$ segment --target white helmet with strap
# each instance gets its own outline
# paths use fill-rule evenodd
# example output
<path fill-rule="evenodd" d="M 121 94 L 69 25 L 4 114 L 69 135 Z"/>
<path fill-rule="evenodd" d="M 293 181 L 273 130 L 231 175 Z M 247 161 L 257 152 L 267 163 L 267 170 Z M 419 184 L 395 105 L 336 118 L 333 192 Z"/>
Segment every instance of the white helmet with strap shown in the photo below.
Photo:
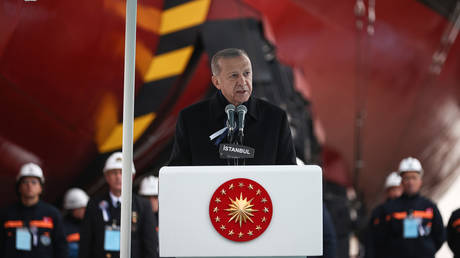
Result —
<path fill-rule="evenodd" d="M 387 176 L 385 183 L 385 189 L 392 187 L 400 186 L 402 180 L 398 172 L 392 172 L 391 174 Z"/>
<path fill-rule="evenodd" d="M 82 189 L 76 188 L 70 188 L 66 193 L 64 199 L 64 205 L 63 205 L 65 209 L 70 210 L 79 208 L 86 207 L 89 199 L 89 197 Z"/>
<path fill-rule="evenodd" d="M 103 171 L 104 175 L 107 171 L 111 170 L 116 169 L 122 169 L 123 165 L 122 167 L 123 163 L 122 164 L 123 157 L 122 152 L 114 152 L 114 153 L 110 155 L 108 159 L 106 161 Z M 134 162 L 132 165 L 132 171 L 133 175 L 136 171 L 135 172 Z"/>
<path fill-rule="evenodd" d="M 147 177 L 146 177 L 142 180 L 139 191 L 139 195 L 150 196 L 158 196 L 158 178 L 154 176 L 149 176 Z"/>
<path fill-rule="evenodd" d="M 419 160 L 415 158 L 411 157 L 407 157 L 400 162 L 399 169 L 399 173 L 400 175 L 405 172 L 418 172 L 422 177 L 423 173 L 423 169 L 421 164 Z"/>
<path fill-rule="evenodd" d="M 34 163 L 27 163 L 22 166 L 18 175 L 17 176 L 16 180 L 18 181 L 23 177 L 36 177 L 40 179 L 41 184 L 44 184 L 45 181 L 41 167 Z"/>

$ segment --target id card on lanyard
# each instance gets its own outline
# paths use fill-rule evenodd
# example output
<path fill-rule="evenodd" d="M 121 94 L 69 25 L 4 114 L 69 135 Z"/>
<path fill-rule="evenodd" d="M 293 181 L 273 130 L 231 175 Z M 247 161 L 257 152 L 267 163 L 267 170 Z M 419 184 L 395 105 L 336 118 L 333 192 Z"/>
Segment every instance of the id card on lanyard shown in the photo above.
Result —
<path fill-rule="evenodd" d="M 17 250 L 26 251 L 31 251 L 32 245 L 32 237 L 30 231 L 26 228 L 17 228 L 16 231 L 16 248 Z"/>
<path fill-rule="evenodd" d="M 406 239 L 410 239 L 417 238 L 419 235 L 419 228 L 421 224 L 421 219 L 419 218 L 407 217 L 409 218 L 405 218 L 403 222 L 403 237 Z"/>
<path fill-rule="evenodd" d="M 113 225 L 111 226 L 106 226 L 105 230 L 104 243 L 104 250 L 107 251 L 120 251 L 120 229 L 117 225 Z"/>

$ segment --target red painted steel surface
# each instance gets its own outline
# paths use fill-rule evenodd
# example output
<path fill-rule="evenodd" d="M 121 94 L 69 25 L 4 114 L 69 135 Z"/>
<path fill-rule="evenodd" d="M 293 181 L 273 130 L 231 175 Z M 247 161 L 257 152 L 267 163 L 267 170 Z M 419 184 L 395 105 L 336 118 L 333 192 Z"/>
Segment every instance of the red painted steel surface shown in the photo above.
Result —
<path fill-rule="evenodd" d="M 326 1 L 286 1 L 275 6 L 275 1 L 255 0 L 245 0 L 251 5 L 266 15 L 274 33 L 280 58 L 287 63 L 302 67 L 311 88 L 311 93 L 315 114 L 321 121 L 325 131 L 327 145 L 339 152 L 345 159 L 349 174 L 350 182 L 353 177 L 355 114 L 357 105 L 363 105 L 366 113 L 362 134 L 364 166 L 358 180 L 358 186 L 369 202 L 381 195 L 385 176 L 392 170 L 396 170 L 400 160 L 408 155 L 420 158 L 426 172 L 424 191 L 434 198 L 449 186 L 452 178 L 460 173 L 460 114 L 459 110 L 460 68 L 460 39 L 456 40 L 450 51 L 442 72 L 438 77 L 429 72 L 432 56 L 440 45 L 442 33 L 448 24 L 447 20 L 417 1 L 377 1 L 375 34 L 358 46 L 358 34 L 355 24 L 356 18 L 353 11 L 355 1 L 337 1 L 333 3 Z M 356 91 L 357 69 L 358 51 L 364 60 L 358 76 L 363 76 L 365 85 L 359 98 Z M 335 171 L 325 171 L 327 176 Z"/>
<path fill-rule="evenodd" d="M 208 19 L 259 17 L 263 20 L 266 36 L 276 44 L 279 59 L 296 68 L 306 79 L 296 87 L 312 99 L 316 120 L 320 121 L 325 134 L 324 143 L 335 153 L 339 153 L 343 158 L 331 157 L 344 163 L 326 166 L 326 178 L 350 185 L 354 178 L 355 118 L 357 106 L 363 107 L 366 114 L 362 132 L 362 156 L 364 164 L 357 182 L 367 201 L 376 200 L 380 195 L 384 178 L 391 170 L 395 170 L 400 159 L 410 155 L 420 158 L 426 170 L 424 191 L 430 192 L 432 197 L 445 190 L 460 171 L 460 115 L 459 111 L 460 89 L 460 39 L 454 43 L 440 75 L 433 75 L 429 70 L 433 54 L 439 46 L 447 20 L 419 2 L 405 0 L 377 1 L 375 33 L 372 37 L 365 36 L 365 32 L 358 33 L 355 26 L 354 1 L 293 0 L 289 1 L 261 0 L 227 1 L 217 0 L 212 2 Z M 31 2 L 4 0 L 0 8 L 0 155 L 0 194 L 11 196 L 1 201 L 13 200 L 15 173 L 24 160 L 35 160 L 44 166 L 47 183 L 46 199 L 53 200 L 69 186 L 98 154 L 94 139 L 97 132 L 96 117 L 103 99 L 112 99 L 120 119 L 123 84 L 124 17 L 117 14 L 110 3 L 123 1 L 43 1 Z M 137 146 L 145 151 L 136 158 L 141 166 L 153 165 L 155 155 L 148 156 L 146 151 L 163 148 L 173 133 L 174 119 L 179 109 L 201 98 L 209 85 L 207 58 L 202 57 L 196 70 L 176 103 L 167 112 L 170 116 L 154 122 L 143 139 L 160 139 Z M 159 35 L 138 28 L 138 40 L 142 40 L 154 52 L 158 43 Z M 164 1 L 145 0 L 138 3 L 161 9 Z M 363 82 L 361 91 L 357 91 L 357 82 Z M 137 89 L 143 85 L 138 78 Z M 357 63 L 361 55 L 363 63 Z"/>
<path fill-rule="evenodd" d="M 33 2 L 10 0 L 4 0 L 0 5 L 0 112 L 1 124 L 0 137 L 7 140 L 10 144 L 0 140 L 0 151 L 9 152 L 8 148 L 12 144 L 25 151 L 34 154 L 35 158 L 43 167 L 47 181 L 46 185 L 45 198 L 53 200 L 75 181 L 79 175 L 98 154 L 96 144 L 94 140 L 97 133 L 97 117 L 104 99 L 111 99 L 115 110 L 121 119 L 122 112 L 125 17 L 115 10 L 121 5 L 124 9 L 124 0 L 110 1 L 105 0 L 97 1 L 88 0 L 78 1 L 48 1 L 38 0 Z M 15 177 L 23 161 L 22 156 L 0 163 L 0 194 L 10 196 L 1 202 L 16 198 L 11 193 L 14 189 Z M 138 40 L 150 46 L 154 52 L 159 35 L 138 28 Z M 139 5 L 161 9 L 164 1 L 152 0 L 139 0 Z"/>

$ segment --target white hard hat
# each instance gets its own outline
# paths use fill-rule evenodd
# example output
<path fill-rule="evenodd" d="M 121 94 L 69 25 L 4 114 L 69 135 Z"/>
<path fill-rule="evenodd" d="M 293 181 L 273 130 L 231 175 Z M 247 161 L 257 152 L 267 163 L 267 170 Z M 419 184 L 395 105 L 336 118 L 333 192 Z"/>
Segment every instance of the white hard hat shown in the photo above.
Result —
<path fill-rule="evenodd" d="M 103 171 L 104 173 L 110 170 L 117 169 L 122 169 L 122 161 L 123 157 L 122 156 L 122 152 L 114 152 L 114 153 L 110 155 L 108 159 L 106 161 Z M 134 164 L 132 164 L 133 172 L 132 170 L 133 175 L 136 171 L 135 170 Z"/>
<path fill-rule="evenodd" d="M 400 175 L 405 172 L 417 172 L 421 175 L 423 175 L 423 169 L 419 160 L 415 158 L 411 157 L 409 157 L 404 159 L 400 162 L 399 169 L 399 173 Z"/>
<path fill-rule="evenodd" d="M 299 165 L 305 165 L 305 164 L 300 158 L 296 157 L 296 164 Z"/>
<path fill-rule="evenodd" d="M 142 180 L 139 191 L 139 195 L 150 196 L 157 196 L 159 191 L 158 190 L 158 178 L 154 176 L 149 176 L 147 177 L 146 177 Z"/>
<path fill-rule="evenodd" d="M 34 163 L 27 163 L 22 166 L 18 175 L 17 176 L 17 181 L 18 181 L 23 177 L 35 177 L 39 178 L 42 184 L 45 182 L 45 181 L 41 167 Z"/>
<path fill-rule="evenodd" d="M 397 172 L 393 172 L 386 178 L 385 185 L 385 189 L 392 187 L 400 186 L 402 180 L 400 176 Z"/>
<path fill-rule="evenodd" d="M 70 188 L 66 193 L 64 199 L 64 208 L 68 210 L 76 209 L 79 208 L 86 207 L 89 199 L 88 195 L 82 189 L 76 188 Z"/>

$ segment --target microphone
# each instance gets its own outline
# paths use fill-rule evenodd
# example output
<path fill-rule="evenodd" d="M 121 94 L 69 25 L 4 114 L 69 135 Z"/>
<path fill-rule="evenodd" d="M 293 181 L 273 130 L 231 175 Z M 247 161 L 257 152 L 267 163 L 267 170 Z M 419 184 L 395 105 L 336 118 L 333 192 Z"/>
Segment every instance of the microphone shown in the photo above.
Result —
<path fill-rule="evenodd" d="M 236 111 L 238 115 L 238 128 L 241 141 L 242 141 L 242 137 L 244 134 L 243 132 L 244 130 L 245 116 L 247 112 L 247 107 L 244 105 L 239 105 L 236 109 Z M 242 145 L 242 142 L 241 143 Z"/>
<path fill-rule="evenodd" d="M 232 139 L 233 133 L 236 126 L 235 123 L 234 119 L 235 107 L 233 104 L 228 104 L 225 108 L 225 112 L 227 115 L 227 127 L 229 130 L 229 131 L 228 135 L 230 140 Z"/>

